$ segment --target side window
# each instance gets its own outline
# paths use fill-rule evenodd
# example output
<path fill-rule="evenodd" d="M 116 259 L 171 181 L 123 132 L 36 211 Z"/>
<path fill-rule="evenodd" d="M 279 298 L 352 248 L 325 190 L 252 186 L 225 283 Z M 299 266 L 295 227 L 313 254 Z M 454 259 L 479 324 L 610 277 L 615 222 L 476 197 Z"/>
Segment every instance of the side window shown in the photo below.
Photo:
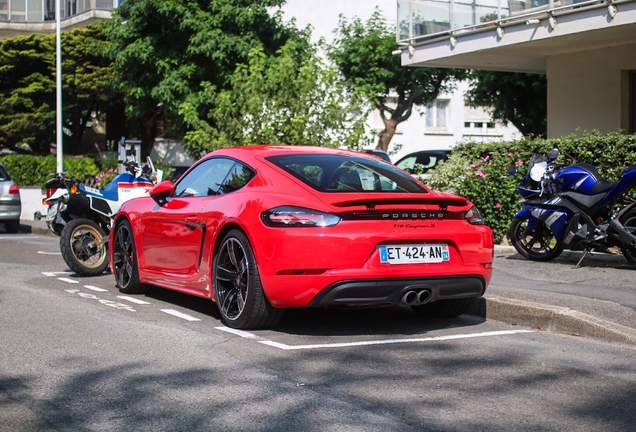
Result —
<path fill-rule="evenodd" d="M 221 194 L 229 193 L 237 190 L 241 188 L 247 184 L 254 176 L 254 172 L 243 164 L 236 162 L 227 175 L 219 189 L 218 193 Z"/>
<path fill-rule="evenodd" d="M 185 176 L 181 178 L 175 187 L 175 196 L 179 197 L 200 197 L 214 195 L 225 192 L 219 191 L 228 174 L 236 163 L 234 160 L 223 158 L 213 158 L 203 161 L 198 165 Z"/>

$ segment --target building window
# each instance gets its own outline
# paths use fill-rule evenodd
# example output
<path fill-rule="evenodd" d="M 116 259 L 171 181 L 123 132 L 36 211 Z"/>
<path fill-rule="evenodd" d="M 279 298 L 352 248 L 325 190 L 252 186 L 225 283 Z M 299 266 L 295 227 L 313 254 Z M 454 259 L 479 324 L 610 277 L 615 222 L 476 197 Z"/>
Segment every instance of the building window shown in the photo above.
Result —
<path fill-rule="evenodd" d="M 426 105 L 426 126 L 427 130 L 448 130 L 448 110 L 449 100 L 437 100 L 433 102 Z"/>

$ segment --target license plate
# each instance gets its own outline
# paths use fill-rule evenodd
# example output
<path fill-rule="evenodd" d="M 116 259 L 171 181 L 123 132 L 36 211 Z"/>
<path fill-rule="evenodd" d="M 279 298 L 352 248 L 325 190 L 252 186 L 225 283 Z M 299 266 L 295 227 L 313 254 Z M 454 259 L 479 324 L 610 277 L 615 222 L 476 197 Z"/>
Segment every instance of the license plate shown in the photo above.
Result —
<path fill-rule="evenodd" d="M 398 264 L 433 263 L 438 263 L 451 260 L 448 245 L 444 244 L 428 244 L 426 245 L 386 245 L 380 246 L 380 259 L 381 263 Z"/>
<path fill-rule="evenodd" d="M 45 221 L 50 221 L 54 220 L 57 214 L 57 207 L 55 206 L 51 206 L 48 210 L 47 214 L 45 218 Z"/>

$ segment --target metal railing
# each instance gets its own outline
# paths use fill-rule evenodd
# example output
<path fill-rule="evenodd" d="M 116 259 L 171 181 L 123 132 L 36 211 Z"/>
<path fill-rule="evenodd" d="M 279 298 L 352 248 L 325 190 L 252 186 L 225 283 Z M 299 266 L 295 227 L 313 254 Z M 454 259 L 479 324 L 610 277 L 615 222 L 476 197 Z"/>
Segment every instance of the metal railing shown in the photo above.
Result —
<path fill-rule="evenodd" d="M 37 23 L 55 20 L 55 0 L 0 0 L 0 22 L 31 23 Z M 58 0 L 60 3 L 61 19 L 64 20 L 91 10 L 111 10 L 119 4 L 122 0 Z"/>
<path fill-rule="evenodd" d="M 528 20 L 534 16 L 562 10 L 586 7 L 608 3 L 604 0 L 397 0 L 398 11 L 396 34 L 398 43 L 406 43 L 450 33 L 467 32 L 473 31 L 507 22 L 522 21 Z"/>

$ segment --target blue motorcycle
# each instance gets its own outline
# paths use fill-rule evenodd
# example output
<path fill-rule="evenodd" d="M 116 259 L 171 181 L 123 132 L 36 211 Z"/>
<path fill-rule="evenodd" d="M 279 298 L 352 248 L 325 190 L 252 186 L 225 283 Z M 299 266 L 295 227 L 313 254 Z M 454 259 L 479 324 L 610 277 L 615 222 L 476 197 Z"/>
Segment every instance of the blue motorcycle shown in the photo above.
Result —
<path fill-rule="evenodd" d="M 577 268 L 589 251 L 608 252 L 611 247 L 619 248 L 628 262 L 636 267 L 636 203 L 626 200 L 626 193 L 636 186 L 636 166 L 627 167 L 618 181 L 610 182 L 602 178 L 593 165 L 582 163 L 561 167 L 555 162 L 560 153 L 555 149 L 544 156 L 535 154 L 530 162 L 528 172 L 517 187 L 523 207 L 514 217 L 508 233 L 511 243 L 522 256 L 534 261 L 549 261 L 559 256 L 564 249 L 584 251 Z"/>
<path fill-rule="evenodd" d="M 123 203 L 131 199 L 148 195 L 150 189 L 161 180 L 162 170 L 156 170 L 149 157 L 146 164 L 139 165 L 134 161 L 119 162 L 124 163 L 126 172 L 120 174 L 103 189 L 91 188 L 74 179 L 58 175 L 46 182 L 47 197 L 43 201 L 48 207 L 47 213 L 44 217 L 48 227 L 54 234 L 60 237 L 60 248 L 62 256 L 67 265 L 78 275 L 84 277 L 98 275 L 104 272 L 108 264 L 107 237 L 112 227 L 113 218 Z"/>

